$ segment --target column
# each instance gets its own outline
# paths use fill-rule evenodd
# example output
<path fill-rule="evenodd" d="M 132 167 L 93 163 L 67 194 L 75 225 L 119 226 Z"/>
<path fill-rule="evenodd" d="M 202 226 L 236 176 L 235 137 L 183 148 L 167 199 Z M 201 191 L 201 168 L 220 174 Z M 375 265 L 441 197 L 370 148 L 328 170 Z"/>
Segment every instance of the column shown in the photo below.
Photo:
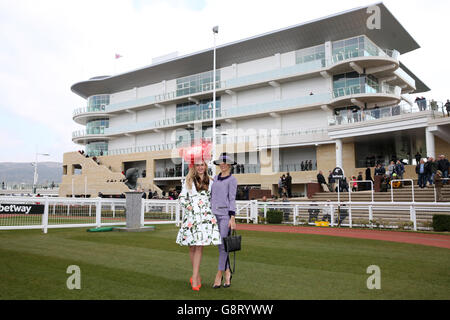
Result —
<path fill-rule="evenodd" d="M 425 133 L 426 142 L 427 156 L 430 157 L 436 158 L 435 155 L 435 143 L 434 134 L 428 129 L 430 128 L 426 128 Z"/>
<path fill-rule="evenodd" d="M 336 139 L 336 167 L 338 167 L 342 168 L 343 166 L 343 148 L 342 139 Z"/>

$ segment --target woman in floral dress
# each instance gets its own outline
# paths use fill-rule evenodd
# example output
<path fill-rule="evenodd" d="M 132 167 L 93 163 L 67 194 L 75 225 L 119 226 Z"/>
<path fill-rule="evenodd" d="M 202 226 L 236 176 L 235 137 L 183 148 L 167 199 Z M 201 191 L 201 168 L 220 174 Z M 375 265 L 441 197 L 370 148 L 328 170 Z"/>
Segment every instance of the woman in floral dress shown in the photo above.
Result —
<path fill-rule="evenodd" d="M 213 182 L 207 173 L 207 164 L 203 161 L 190 166 L 189 172 L 183 185 L 179 198 L 180 203 L 184 208 L 184 214 L 182 224 L 177 237 L 176 243 L 189 246 L 189 252 L 193 270 L 191 281 L 192 289 L 198 291 L 201 286 L 201 281 L 199 273 L 203 250 L 203 246 L 210 245 L 217 245 L 221 244 L 221 239 L 215 215 L 211 213 L 210 198 L 211 187 Z"/>

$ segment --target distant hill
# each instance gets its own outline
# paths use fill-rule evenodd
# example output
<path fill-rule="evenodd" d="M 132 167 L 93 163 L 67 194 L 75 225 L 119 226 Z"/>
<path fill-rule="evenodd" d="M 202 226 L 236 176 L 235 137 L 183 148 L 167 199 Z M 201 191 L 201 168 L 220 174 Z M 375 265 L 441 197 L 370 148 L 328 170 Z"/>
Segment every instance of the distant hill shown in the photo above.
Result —
<path fill-rule="evenodd" d="M 32 184 L 34 177 L 34 166 L 29 162 L 24 163 L 14 162 L 0 162 L 0 184 L 4 181 L 10 184 L 17 184 L 21 183 Z M 60 183 L 62 179 L 62 163 L 54 162 L 38 162 L 38 184 L 51 183 L 51 182 Z"/>

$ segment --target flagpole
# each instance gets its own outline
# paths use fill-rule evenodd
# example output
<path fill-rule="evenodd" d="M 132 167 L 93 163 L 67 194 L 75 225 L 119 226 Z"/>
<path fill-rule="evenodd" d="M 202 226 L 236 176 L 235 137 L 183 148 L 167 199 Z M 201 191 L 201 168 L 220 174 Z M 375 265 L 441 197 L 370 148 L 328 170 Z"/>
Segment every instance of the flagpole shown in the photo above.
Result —
<path fill-rule="evenodd" d="M 218 26 L 213 27 L 214 42 L 213 57 L 213 139 L 212 154 L 212 158 L 215 159 L 216 155 L 216 101 L 216 35 L 218 32 Z M 213 163 L 212 169 L 212 173 L 214 177 L 216 173 L 216 167 Z"/>

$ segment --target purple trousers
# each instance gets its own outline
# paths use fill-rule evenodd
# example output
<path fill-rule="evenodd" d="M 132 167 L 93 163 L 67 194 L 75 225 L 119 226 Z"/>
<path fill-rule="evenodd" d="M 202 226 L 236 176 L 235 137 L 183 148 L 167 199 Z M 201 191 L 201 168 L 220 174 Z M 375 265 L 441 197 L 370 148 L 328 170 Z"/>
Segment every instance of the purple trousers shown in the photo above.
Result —
<path fill-rule="evenodd" d="M 227 237 L 229 232 L 229 228 L 228 226 L 230 218 L 230 216 L 226 215 L 216 215 L 217 220 L 220 234 L 221 238 Z M 222 240 L 222 244 L 218 246 L 219 252 L 219 259 L 218 270 L 223 271 L 230 268 L 229 267 L 229 263 L 227 260 L 228 256 L 224 248 L 223 242 Z"/>

